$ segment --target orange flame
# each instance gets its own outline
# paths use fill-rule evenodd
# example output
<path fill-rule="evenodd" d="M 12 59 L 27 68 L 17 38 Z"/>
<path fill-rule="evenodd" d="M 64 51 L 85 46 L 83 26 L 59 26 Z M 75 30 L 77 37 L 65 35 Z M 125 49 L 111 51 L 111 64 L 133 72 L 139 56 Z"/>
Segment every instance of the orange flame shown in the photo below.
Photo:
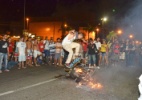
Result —
<path fill-rule="evenodd" d="M 76 68 L 76 72 L 79 73 L 83 72 L 82 69 L 78 68 Z"/>

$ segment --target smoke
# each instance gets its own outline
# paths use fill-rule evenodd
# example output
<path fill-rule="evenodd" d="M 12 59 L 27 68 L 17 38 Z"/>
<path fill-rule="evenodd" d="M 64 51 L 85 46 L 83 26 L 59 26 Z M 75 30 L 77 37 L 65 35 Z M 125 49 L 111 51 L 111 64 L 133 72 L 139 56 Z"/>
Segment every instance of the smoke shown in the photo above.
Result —
<path fill-rule="evenodd" d="M 135 0 L 132 5 L 134 6 L 130 9 L 128 8 L 129 9 L 126 14 L 125 18 L 121 21 L 120 25 L 123 29 L 124 30 L 124 34 L 122 34 L 126 37 L 127 37 L 131 34 L 133 34 L 136 40 L 137 39 L 142 40 L 142 0 Z"/>

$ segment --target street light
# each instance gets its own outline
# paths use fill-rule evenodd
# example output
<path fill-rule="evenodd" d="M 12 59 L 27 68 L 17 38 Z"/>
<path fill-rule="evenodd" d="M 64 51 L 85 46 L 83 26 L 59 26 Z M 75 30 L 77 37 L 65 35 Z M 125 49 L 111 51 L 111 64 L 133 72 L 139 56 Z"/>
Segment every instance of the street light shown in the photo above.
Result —
<path fill-rule="evenodd" d="M 98 34 L 100 30 L 99 28 L 96 28 L 96 37 L 98 37 Z"/>
<path fill-rule="evenodd" d="M 67 27 L 67 24 L 64 24 L 64 27 Z"/>
<path fill-rule="evenodd" d="M 129 38 L 132 39 L 133 37 L 133 35 L 129 35 Z"/>
<path fill-rule="evenodd" d="M 103 35 L 102 33 L 104 39 L 105 32 L 104 23 L 109 19 L 106 17 L 104 17 L 101 19 L 102 23 Z"/>
<path fill-rule="evenodd" d="M 117 32 L 120 36 L 122 34 L 122 30 L 118 30 Z"/>
<path fill-rule="evenodd" d="M 29 18 L 26 18 L 27 24 L 27 31 L 29 28 Z"/>
<path fill-rule="evenodd" d="M 109 19 L 106 17 L 104 17 L 101 19 L 103 23 L 104 22 L 105 22 Z"/>

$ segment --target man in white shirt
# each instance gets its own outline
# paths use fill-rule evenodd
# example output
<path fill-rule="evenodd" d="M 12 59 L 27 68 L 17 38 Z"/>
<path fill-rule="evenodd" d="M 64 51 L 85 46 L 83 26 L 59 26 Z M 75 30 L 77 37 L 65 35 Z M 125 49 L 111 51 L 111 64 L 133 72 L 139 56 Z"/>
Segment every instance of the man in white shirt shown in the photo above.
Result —
<path fill-rule="evenodd" d="M 82 34 L 78 34 L 78 33 L 74 31 L 76 30 L 71 30 L 70 32 L 69 30 L 69 34 L 63 39 L 62 45 L 64 49 L 68 52 L 69 52 L 69 54 L 65 64 L 67 66 L 65 67 L 71 68 L 69 66 L 73 56 L 73 48 L 75 48 L 75 55 L 76 57 L 79 56 L 80 46 L 80 44 L 75 42 L 72 42 L 76 39 L 82 39 L 83 37 L 83 35 Z"/>
<path fill-rule="evenodd" d="M 22 41 L 25 39 L 22 37 L 21 36 L 20 40 L 17 45 L 19 56 L 18 60 L 19 62 L 19 68 L 17 69 L 21 69 L 21 66 L 23 68 L 27 68 L 25 67 L 24 66 L 24 61 L 26 61 L 26 52 L 25 54 L 26 50 L 26 43 Z"/>
<path fill-rule="evenodd" d="M 44 51 L 45 55 L 45 59 L 48 64 L 50 57 L 50 52 L 49 48 L 50 50 L 49 46 L 49 42 L 48 37 L 46 37 L 44 42 L 45 46 Z"/>
<path fill-rule="evenodd" d="M 95 41 L 96 46 L 98 51 L 100 50 L 101 46 L 100 38 L 96 38 L 98 39 Z M 98 68 L 99 66 L 99 52 L 96 56 L 96 64 Z"/>

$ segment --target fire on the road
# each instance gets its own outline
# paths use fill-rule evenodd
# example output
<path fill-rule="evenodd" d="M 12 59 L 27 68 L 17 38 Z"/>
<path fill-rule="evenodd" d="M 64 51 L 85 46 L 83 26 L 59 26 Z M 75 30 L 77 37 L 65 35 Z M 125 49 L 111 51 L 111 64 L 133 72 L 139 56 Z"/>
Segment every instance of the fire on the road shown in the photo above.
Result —
<path fill-rule="evenodd" d="M 104 86 L 101 85 L 101 83 L 96 83 L 94 82 L 92 77 L 90 75 L 89 76 L 87 72 L 86 76 L 82 77 L 82 78 L 84 81 L 79 82 L 77 86 L 78 87 L 84 86 L 84 85 L 92 89 L 100 89 Z M 83 73 L 83 70 L 81 68 L 77 68 L 76 67 L 75 72 L 79 74 L 79 73 Z"/>

